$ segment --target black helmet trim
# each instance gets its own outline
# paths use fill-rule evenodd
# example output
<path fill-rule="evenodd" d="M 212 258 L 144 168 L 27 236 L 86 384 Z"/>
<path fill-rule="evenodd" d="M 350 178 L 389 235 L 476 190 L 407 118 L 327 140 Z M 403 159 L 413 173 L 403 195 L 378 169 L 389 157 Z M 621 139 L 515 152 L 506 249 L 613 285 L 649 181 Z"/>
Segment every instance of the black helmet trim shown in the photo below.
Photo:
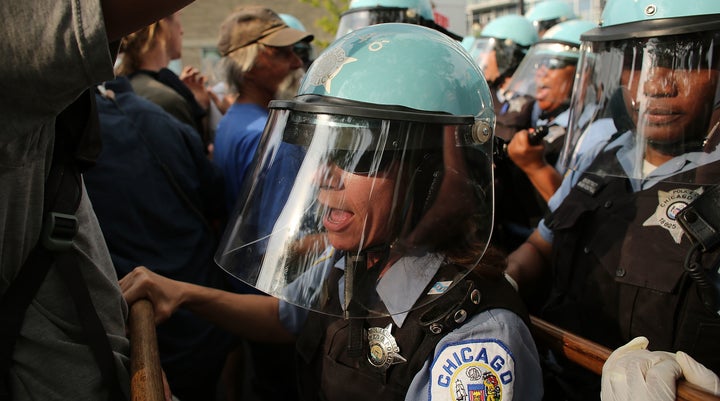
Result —
<path fill-rule="evenodd" d="M 565 16 L 559 16 L 561 17 L 549 18 L 550 19 L 532 21 L 533 26 L 535 27 L 537 31 L 546 31 L 556 25 L 563 22 L 564 22 L 570 19 Z"/>
<path fill-rule="evenodd" d="M 720 14 L 713 14 L 711 15 L 705 15 L 674 18 L 667 18 L 648 20 L 637 22 L 632 22 L 610 26 L 595 28 L 582 34 L 581 41 L 606 41 L 674 35 L 716 30 L 720 29 Z"/>
<path fill-rule="evenodd" d="M 539 41 L 535 44 L 559 44 L 564 45 L 570 47 L 579 51 L 580 45 L 577 44 L 577 43 L 555 39 L 543 39 Z"/>
<path fill-rule="evenodd" d="M 523 45 L 509 38 L 502 38 L 491 36 L 481 35 L 476 38 L 481 39 L 489 39 L 494 40 L 497 46 L 502 47 L 511 47 L 516 48 L 522 51 L 526 52 L 533 45 Z"/>
<path fill-rule="evenodd" d="M 410 23 L 425 26 L 434 29 L 445 34 L 455 40 L 459 41 L 463 41 L 463 36 L 457 34 L 441 26 L 431 19 L 427 19 L 418 13 L 417 15 L 411 17 L 407 15 L 407 11 L 410 8 L 404 7 L 371 6 L 373 7 L 360 7 L 351 9 L 346 11 L 341 14 L 341 18 L 354 13 L 363 12 L 387 12 L 389 11 L 394 12 L 398 11 L 406 14 L 407 19 L 400 21 L 392 21 L 395 22 Z M 387 21 L 381 21 L 382 23 Z"/>
<path fill-rule="evenodd" d="M 422 123 L 460 125 L 472 125 L 475 121 L 474 116 L 458 116 L 443 112 L 426 112 L 402 106 L 388 105 L 380 105 L 327 96 L 309 94 L 297 96 L 292 100 L 278 100 L 270 101 L 269 109 L 284 109 L 312 113 L 338 115 L 345 115 L 368 118 L 391 120 L 399 120 Z"/>
<path fill-rule="evenodd" d="M 429 21 L 421 17 L 421 25 L 434 29 L 444 34 L 457 41 L 463 41 L 463 36 L 457 34 L 447 29 L 442 26 L 431 20 Z"/>
<path fill-rule="evenodd" d="M 344 16 L 362 12 L 401 12 L 405 14 L 408 9 L 407 7 L 393 7 L 381 6 L 372 6 L 353 8 L 341 13 L 341 18 Z M 418 13 L 417 18 L 421 18 Z"/>

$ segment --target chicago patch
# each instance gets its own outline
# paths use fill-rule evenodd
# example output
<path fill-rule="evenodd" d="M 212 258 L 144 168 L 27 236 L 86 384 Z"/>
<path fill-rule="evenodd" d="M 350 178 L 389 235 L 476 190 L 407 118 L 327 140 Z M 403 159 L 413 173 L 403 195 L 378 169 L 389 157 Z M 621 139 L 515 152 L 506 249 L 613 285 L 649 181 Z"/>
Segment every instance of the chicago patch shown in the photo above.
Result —
<path fill-rule="evenodd" d="M 431 366 L 430 400 L 477 401 L 500 401 L 504 399 L 512 399 L 514 375 L 514 359 L 504 343 L 495 339 L 485 339 L 481 340 L 470 340 L 457 343 L 448 344 L 436 355 Z"/>

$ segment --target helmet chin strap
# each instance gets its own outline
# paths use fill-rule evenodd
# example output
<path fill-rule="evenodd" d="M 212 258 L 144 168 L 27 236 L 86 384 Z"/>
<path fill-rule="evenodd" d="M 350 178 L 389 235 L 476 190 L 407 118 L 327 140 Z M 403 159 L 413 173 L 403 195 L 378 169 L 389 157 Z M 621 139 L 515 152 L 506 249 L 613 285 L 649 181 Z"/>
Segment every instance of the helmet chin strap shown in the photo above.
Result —
<path fill-rule="evenodd" d="M 648 140 L 646 142 L 649 147 L 663 154 L 669 155 L 674 157 L 690 152 L 702 151 L 704 140 L 694 139 L 689 141 L 685 140 L 671 141 L 672 142 Z"/>
<path fill-rule="evenodd" d="M 344 318 L 349 319 L 353 317 L 361 317 L 365 315 L 370 300 L 371 290 L 374 286 L 388 258 L 390 248 L 386 243 L 381 245 L 373 246 L 355 253 L 348 253 L 346 256 L 346 264 L 344 276 Z M 375 255 L 379 256 L 376 258 L 372 257 Z"/>
<path fill-rule="evenodd" d="M 344 319 L 349 320 L 348 341 L 348 356 L 359 357 L 363 355 L 364 325 L 364 319 L 358 318 L 367 315 L 368 301 L 372 302 L 370 298 L 370 289 L 374 287 L 387 258 L 387 252 L 389 248 L 385 245 L 380 245 L 346 256 L 346 264 L 344 276 Z M 367 254 L 377 252 L 386 255 L 369 267 Z"/>

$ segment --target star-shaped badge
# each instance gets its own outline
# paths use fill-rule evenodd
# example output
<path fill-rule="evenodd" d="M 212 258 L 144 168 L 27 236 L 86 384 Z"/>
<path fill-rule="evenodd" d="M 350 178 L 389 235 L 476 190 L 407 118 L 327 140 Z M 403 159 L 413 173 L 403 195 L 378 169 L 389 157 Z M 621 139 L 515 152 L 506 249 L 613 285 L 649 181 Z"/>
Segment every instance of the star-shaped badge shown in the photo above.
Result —
<path fill-rule="evenodd" d="M 678 188 L 667 192 L 659 190 L 658 195 L 659 202 L 655 212 L 643 223 L 643 226 L 659 226 L 666 229 L 670 234 L 676 243 L 680 245 L 684 231 L 676 219 L 678 213 L 697 197 L 700 193 L 694 190 L 685 188 Z"/>
<path fill-rule="evenodd" d="M 368 329 L 369 352 L 368 357 L 368 361 L 375 367 L 382 370 L 387 370 L 391 365 L 408 362 L 405 358 L 399 354 L 400 350 L 394 338 L 391 333 L 392 327 L 392 322 L 384 328 L 374 327 Z"/>
<path fill-rule="evenodd" d="M 332 79 L 339 74 L 344 65 L 357 61 L 357 59 L 352 57 L 347 57 L 345 51 L 341 48 L 336 48 L 323 55 L 323 56 L 314 62 L 317 63 L 309 78 L 310 83 L 315 86 L 323 86 L 327 92 L 330 92 Z"/>
<path fill-rule="evenodd" d="M 509 112 L 521 112 L 523 107 L 527 103 L 527 99 L 524 97 L 516 97 L 508 101 L 509 105 Z"/>

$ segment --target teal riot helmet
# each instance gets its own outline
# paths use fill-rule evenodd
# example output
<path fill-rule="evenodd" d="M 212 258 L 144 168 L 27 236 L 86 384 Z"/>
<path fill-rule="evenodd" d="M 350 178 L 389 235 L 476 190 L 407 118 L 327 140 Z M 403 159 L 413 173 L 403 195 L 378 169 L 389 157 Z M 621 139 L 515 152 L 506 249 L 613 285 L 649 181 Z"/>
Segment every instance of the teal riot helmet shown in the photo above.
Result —
<path fill-rule="evenodd" d="M 485 26 L 472 46 L 470 52 L 483 71 L 487 80 L 493 87 L 499 86 L 514 73 L 530 46 L 538 41 L 538 35 L 531 23 L 525 18 L 519 15 L 505 15 L 494 19 Z"/>
<path fill-rule="evenodd" d="M 290 14 L 284 13 L 280 13 L 279 15 L 284 22 L 291 28 L 302 31 L 307 31 L 301 21 L 294 16 Z"/>
<path fill-rule="evenodd" d="M 526 95 L 536 99 L 541 111 L 548 112 L 561 112 L 568 108 L 572 93 L 577 64 L 580 56 L 581 34 L 596 27 L 597 24 L 584 20 L 576 19 L 560 23 L 547 30 L 542 39 L 532 46 L 512 77 L 506 96 Z"/>
<path fill-rule="evenodd" d="M 600 26 L 583 33 L 578 79 L 571 106 L 572 114 L 566 137 L 564 167 L 577 170 L 582 169 L 590 173 L 618 175 L 640 180 L 661 176 L 663 181 L 693 181 L 697 184 L 720 182 L 719 177 L 708 172 L 699 176 L 682 173 L 690 166 L 705 165 L 717 159 L 720 92 L 720 2 L 699 0 L 676 1 L 668 0 L 609 0 L 604 10 Z M 623 168 L 613 168 L 598 162 L 588 167 L 578 164 L 578 155 L 599 153 L 608 150 L 617 151 Z"/>
<path fill-rule="evenodd" d="M 569 3 L 563 0 L 545 0 L 536 4 L 525 13 L 525 17 L 530 20 L 540 36 L 543 36 L 545 32 L 553 26 L 559 23 L 577 18 L 572 8 Z"/>
<path fill-rule="evenodd" d="M 435 22 L 432 6 L 430 0 L 352 0 L 348 10 L 342 13 L 336 35 L 336 39 L 354 30 L 367 26 L 383 23 L 406 23 L 426 26 L 441 31 L 456 40 L 461 41 L 463 37 L 447 30 Z"/>
<path fill-rule="evenodd" d="M 434 283 L 436 274 L 450 268 L 457 279 L 477 268 L 490 240 L 493 213 L 492 136 L 495 119 L 489 90 L 481 71 L 458 42 L 435 30 L 412 24 L 389 23 L 360 28 L 333 42 L 311 65 L 294 100 L 271 101 L 269 118 L 254 161 L 254 169 L 245 180 L 237 206 L 216 254 L 216 262 L 233 276 L 266 293 L 303 308 L 344 317 L 400 315 L 433 301 L 435 297 L 416 303 L 420 293 L 403 293 L 411 287 L 425 294 Z M 330 310 L 324 306 L 325 280 L 335 269 L 343 269 L 343 308 Z"/>

